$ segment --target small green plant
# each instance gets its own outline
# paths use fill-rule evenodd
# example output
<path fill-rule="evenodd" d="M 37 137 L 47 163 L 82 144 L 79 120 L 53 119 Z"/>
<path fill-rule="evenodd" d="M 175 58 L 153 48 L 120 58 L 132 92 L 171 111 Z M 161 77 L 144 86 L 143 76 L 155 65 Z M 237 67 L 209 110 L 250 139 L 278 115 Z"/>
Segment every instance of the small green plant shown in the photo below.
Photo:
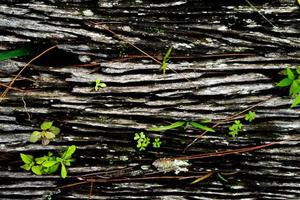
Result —
<path fill-rule="evenodd" d="M 249 111 L 246 115 L 245 113 L 245 118 L 244 119 L 249 122 L 251 122 L 255 119 L 256 115 L 256 113 L 252 111 Z"/>
<path fill-rule="evenodd" d="M 151 139 L 144 134 L 144 132 L 139 132 L 141 133 L 135 133 L 134 140 L 138 141 L 136 146 L 139 150 L 139 151 L 143 151 L 146 150 L 146 149 L 150 143 Z M 152 142 L 153 148 L 160 148 L 161 142 L 159 138 L 154 138 L 154 141 Z"/>
<path fill-rule="evenodd" d="M 215 130 L 214 129 L 199 123 L 195 122 L 178 121 L 169 125 L 163 126 L 153 127 L 149 129 L 149 131 L 166 132 L 164 131 L 175 129 L 181 127 L 185 128 L 186 129 L 190 127 L 205 131 L 211 132 L 215 132 Z M 211 121 L 209 120 L 204 120 L 200 123 L 208 123 Z"/>
<path fill-rule="evenodd" d="M 75 161 L 72 157 L 73 153 L 76 151 L 76 147 L 77 146 L 73 145 L 69 147 L 68 147 L 66 151 L 62 153 L 60 157 L 54 156 L 53 153 L 49 152 L 48 151 L 48 155 L 44 155 L 43 157 L 35 158 L 31 155 L 29 155 L 21 153 L 20 156 L 22 160 L 25 164 L 20 167 L 27 171 L 31 170 L 34 174 L 39 175 L 43 175 L 52 174 L 56 172 L 59 168 L 60 166 L 60 174 L 62 178 L 66 178 L 67 176 L 67 172 L 66 165 L 67 167 L 71 166 L 71 163 Z"/>
<path fill-rule="evenodd" d="M 42 144 L 45 145 L 49 144 L 50 140 L 54 139 L 56 136 L 56 135 L 60 133 L 60 129 L 57 127 L 53 126 L 53 122 L 51 121 L 45 121 L 40 125 L 41 131 L 34 131 L 30 136 L 30 137 L 29 141 L 33 143 L 34 143 L 41 139 L 42 140 Z"/>
<path fill-rule="evenodd" d="M 286 75 L 286 78 L 282 79 L 279 83 L 276 84 L 277 87 L 289 87 L 289 94 L 292 98 L 296 98 L 295 99 L 292 104 L 291 107 L 292 108 L 300 104 L 300 66 L 298 66 L 295 71 L 289 68 L 285 68 L 287 69 L 282 72 Z"/>
<path fill-rule="evenodd" d="M 135 133 L 134 141 L 135 139 L 137 142 L 137 148 L 141 151 L 145 150 L 150 143 L 150 138 L 146 136 L 143 132 L 139 132 L 141 133 Z"/>
<path fill-rule="evenodd" d="M 162 62 L 161 69 L 164 75 L 165 75 L 167 67 L 167 63 L 170 59 L 170 55 L 172 51 L 172 47 L 170 47 L 166 53 L 164 57 Z"/>
<path fill-rule="evenodd" d="M 241 124 L 240 120 L 236 120 L 233 122 L 235 123 L 230 126 L 229 127 L 229 135 L 233 136 L 231 137 L 236 137 L 241 129 L 242 129 L 242 122 Z"/>
<path fill-rule="evenodd" d="M 96 79 L 95 84 L 95 91 L 99 91 L 100 88 L 104 88 L 108 86 L 104 83 L 100 81 L 102 80 L 98 79 Z"/>
<path fill-rule="evenodd" d="M 160 138 L 155 138 L 153 142 L 154 143 L 152 143 L 154 148 L 160 148 L 161 143 Z"/>

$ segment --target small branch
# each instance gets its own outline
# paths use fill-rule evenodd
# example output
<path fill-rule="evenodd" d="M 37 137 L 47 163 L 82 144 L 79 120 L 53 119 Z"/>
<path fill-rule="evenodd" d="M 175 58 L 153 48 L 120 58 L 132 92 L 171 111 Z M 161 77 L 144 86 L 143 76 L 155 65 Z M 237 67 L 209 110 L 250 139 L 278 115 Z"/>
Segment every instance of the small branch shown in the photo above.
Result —
<path fill-rule="evenodd" d="M 5 97 L 14 83 L 25 69 L 34 61 L 36 60 L 48 52 L 57 47 L 56 45 L 54 46 L 53 46 L 47 49 L 41 53 L 37 56 L 32 59 L 26 64 L 24 66 L 12 80 L 9 84 L 8 86 L 2 94 L 1 93 L 0 100 L 0 104 Z"/>

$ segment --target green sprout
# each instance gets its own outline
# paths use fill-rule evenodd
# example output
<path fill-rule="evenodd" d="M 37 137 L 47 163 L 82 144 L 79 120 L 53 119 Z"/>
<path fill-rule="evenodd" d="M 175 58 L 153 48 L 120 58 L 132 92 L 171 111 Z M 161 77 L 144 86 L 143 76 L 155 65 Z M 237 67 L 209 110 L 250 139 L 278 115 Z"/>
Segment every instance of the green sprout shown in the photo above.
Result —
<path fill-rule="evenodd" d="M 60 174 L 62 178 L 66 178 L 67 176 L 67 171 L 66 167 L 72 166 L 71 165 L 71 163 L 75 161 L 72 157 L 73 153 L 76 151 L 76 147 L 77 146 L 73 145 L 69 147 L 68 147 L 66 151 L 61 155 L 61 157 L 54 156 L 52 152 L 48 152 L 48 154 L 38 158 L 35 158 L 31 155 L 29 155 L 21 153 L 20 156 L 22 160 L 25 164 L 20 167 L 24 169 L 24 170 L 29 171 L 31 170 L 34 174 L 39 175 L 53 174 L 54 173 L 60 168 Z"/>
<path fill-rule="evenodd" d="M 53 126 L 53 122 L 51 121 L 44 121 L 40 126 L 40 127 L 42 131 L 34 131 L 30 136 L 30 137 L 29 141 L 33 143 L 34 143 L 41 139 L 43 145 L 46 145 L 50 143 L 50 140 L 54 139 L 56 136 L 56 135 L 60 133 L 60 129 L 57 127 Z"/>
<path fill-rule="evenodd" d="M 164 75 L 165 75 L 167 67 L 167 62 L 169 61 L 171 52 L 172 52 L 172 47 L 170 47 L 164 57 L 162 62 L 161 69 Z"/>
<path fill-rule="evenodd" d="M 300 104 L 300 66 L 298 66 L 295 71 L 287 67 L 283 72 L 286 76 L 287 77 L 283 79 L 278 83 L 275 85 L 278 87 L 289 87 L 289 95 L 293 98 L 295 99 L 290 107 L 292 108 Z"/>
<path fill-rule="evenodd" d="M 146 149 L 146 148 L 150 143 L 150 138 L 146 136 L 144 136 L 146 135 L 142 132 L 138 133 L 135 133 L 134 141 L 135 140 L 137 140 L 137 148 L 140 150 L 138 151 L 142 151 Z"/>
<path fill-rule="evenodd" d="M 155 138 L 152 144 L 154 148 L 160 148 L 161 143 L 160 138 Z"/>
<path fill-rule="evenodd" d="M 229 135 L 233 136 L 231 137 L 236 137 L 241 129 L 242 129 L 242 122 L 241 124 L 240 120 L 236 120 L 235 119 L 234 124 L 232 124 L 229 128 Z"/>
<path fill-rule="evenodd" d="M 102 80 L 98 79 L 96 79 L 95 84 L 95 91 L 99 91 L 100 88 L 104 88 L 108 86 L 104 83 L 100 81 Z"/>
<path fill-rule="evenodd" d="M 245 115 L 245 120 L 251 122 L 255 119 L 256 115 L 256 113 L 252 111 L 250 111 L 246 114 Z"/>

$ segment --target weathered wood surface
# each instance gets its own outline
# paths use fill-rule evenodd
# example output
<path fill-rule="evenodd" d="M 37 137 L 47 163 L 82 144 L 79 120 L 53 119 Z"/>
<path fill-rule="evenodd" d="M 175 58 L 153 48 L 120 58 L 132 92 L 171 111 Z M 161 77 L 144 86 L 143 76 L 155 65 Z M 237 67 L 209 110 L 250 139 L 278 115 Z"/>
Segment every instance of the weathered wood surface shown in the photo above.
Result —
<path fill-rule="evenodd" d="M 195 154 L 262 144 L 282 140 L 289 136 L 299 136 L 300 125 L 299 108 L 288 110 L 291 100 L 286 96 L 287 91 L 277 89 L 273 84 L 279 80 L 278 72 L 286 66 L 298 66 L 300 58 L 299 26 L 300 16 L 299 8 L 294 1 L 281 0 L 271 1 L 251 1 L 276 27 L 272 26 L 243 1 L 197 1 L 193 0 L 167 1 L 65 1 L 61 4 L 57 1 L 4 1 L 0 4 L 0 50 L 13 49 L 19 46 L 32 46 L 38 51 L 53 44 L 58 44 L 58 49 L 47 55 L 26 70 L 19 79 L 14 86 L 27 92 L 10 91 L 7 99 L 0 104 L 0 178 L 0 199 L 44 199 L 51 194 L 54 199 L 88 199 L 89 185 L 82 185 L 57 191 L 56 187 L 69 183 L 78 182 L 77 176 L 87 173 L 103 172 L 102 177 L 140 177 L 157 171 L 151 164 L 156 158 L 181 156 L 184 148 L 200 132 L 190 131 L 173 131 L 158 135 L 164 143 L 159 151 L 137 152 L 133 140 L 134 132 L 146 129 L 154 125 L 176 120 L 221 119 L 270 97 L 274 97 L 255 108 L 258 119 L 252 124 L 244 125 L 243 131 L 237 139 L 230 139 L 226 135 L 228 125 L 221 125 L 216 134 L 208 134 L 186 153 Z M 93 199 L 283 199 L 300 199 L 299 139 L 258 151 L 218 158 L 195 160 L 191 162 L 190 172 L 182 175 L 193 175 L 200 171 L 239 171 L 229 183 L 224 183 L 215 176 L 199 184 L 190 185 L 190 181 L 152 181 L 104 184 L 94 184 Z M 80 150 L 76 153 L 77 161 L 70 169 L 71 180 L 65 181 L 56 176 L 42 177 L 23 172 L 19 167 L 21 163 L 18 157 L 20 152 L 45 152 L 59 149 L 71 144 L 76 144 Z M 138 51 L 120 41 L 107 31 L 90 25 L 90 20 L 105 23 L 109 28 L 152 55 L 160 57 L 171 44 L 175 49 L 170 67 L 178 72 L 168 71 L 164 77 L 159 70 L 160 66 L 144 58 L 119 61 L 120 56 L 141 55 Z M 48 146 L 26 142 L 33 129 L 45 119 L 54 120 L 63 130 L 62 135 Z M 8 83 L 26 61 L 21 59 L 0 62 L 0 83 Z M 91 62 L 100 63 L 92 67 L 76 67 L 71 65 L 81 64 L 82 56 L 88 56 Z M 97 77 L 109 86 L 98 92 L 93 91 L 93 83 Z M 82 15 L 85 9 L 93 10 L 93 16 Z M 112 173 L 120 168 L 125 170 Z"/>

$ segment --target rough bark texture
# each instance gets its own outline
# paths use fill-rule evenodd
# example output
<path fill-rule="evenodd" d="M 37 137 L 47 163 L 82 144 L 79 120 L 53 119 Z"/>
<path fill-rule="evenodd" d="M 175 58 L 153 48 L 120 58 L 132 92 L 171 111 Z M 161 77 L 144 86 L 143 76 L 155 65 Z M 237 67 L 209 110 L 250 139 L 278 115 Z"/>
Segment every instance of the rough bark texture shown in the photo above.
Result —
<path fill-rule="evenodd" d="M 20 46 L 30 46 L 38 52 L 54 44 L 58 44 L 58 49 L 46 55 L 27 69 L 13 86 L 28 92 L 10 91 L 6 100 L 0 103 L 0 199 L 45 199 L 49 195 L 56 199 L 87 199 L 89 195 L 89 184 L 57 190 L 57 186 L 80 181 L 77 176 L 87 173 L 102 172 L 100 178 L 140 177 L 157 171 L 151 164 L 156 158 L 183 156 L 182 150 L 200 132 L 178 130 L 159 134 L 149 133 L 150 136 L 159 136 L 163 142 L 161 149 L 139 153 L 136 149 L 133 134 L 138 131 L 144 131 L 153 125 L 157 125 L 178 120 L 196 121 L 202 119 L 219 120 L 268 98 L 274 97 L 255 108 L 258 117 L 252 124 L 246 123 L 237 139 L 227 137 L 228 124 L 220 126 L 215 134 L 208 134 L 188 150 L 188 155 L 257 145 L 282 140 L 289 136 L 299 136 L 300 125 L 299 108 L 288 109 L 292 101 L 287 96 L 288 91 L 277 89 L 273 84 L 281 78 L 276 74 L 286 66 L 298 66 L 300 58 L 299 26 L 300 16 L 299 8 L 295 2 L 286 0 L 266 1 L 252 1 L 259 11 L 267 17 L 274 27 L 244 1 L 200 1 L 196 0 L 140 1 L 116 0 L 94 1 L 90 0 L 40 1 L 15 1 L 3 0 L 0 6 L 0 50 L 14 49 Z M 201 171 L 238 171 L 228 183 L 220 180 L 216 174 L 203 182 L 193 185 L 188 184 L 195 179 L 176 181 L 162 181 L 158 180 L 115 183 L 94 183 L 92 199 L 285 199 L 300 199 L 299 139 L 255 152 L 216 158 L 193 160 L 189 172 L 181 175 L 194 175 Z M 70 144 L 77 144 L 76 162 L 69 170 L 70 179 L 64 181 L 57 176 L 37 176 L 21 171 L 19 153 L 24 152 L 39 155 L 51 150 L 60 150 Z M 159 70 L 160 66 L 145 57 L 127 59 L 131 55 L 143 55 L 102 28 L 91 26 L 91 21 L 103 23 L 111 29 L 148 53 L 160 59 L 169 46 L 174 46 L 170 67 L 178 73 L 168 70 L 164 77 Z M 53 120 L 62 130 L 62 135 L 46 146 L 27 142 L 30 134 L 45 119 Z M 25 63 L 26 59 L 16 59 L 0 62 L 0 83 L 8 83 Z M 92 88 L 97 77 L 109 86 L 97 92 Z M 98 63 L 93 66 L 76 66 L 84 61 Z M 87 16 L 82 13 L 89 8 L 95 15 Z M 173 174 L 158 174 L 162 176 Z"/>

